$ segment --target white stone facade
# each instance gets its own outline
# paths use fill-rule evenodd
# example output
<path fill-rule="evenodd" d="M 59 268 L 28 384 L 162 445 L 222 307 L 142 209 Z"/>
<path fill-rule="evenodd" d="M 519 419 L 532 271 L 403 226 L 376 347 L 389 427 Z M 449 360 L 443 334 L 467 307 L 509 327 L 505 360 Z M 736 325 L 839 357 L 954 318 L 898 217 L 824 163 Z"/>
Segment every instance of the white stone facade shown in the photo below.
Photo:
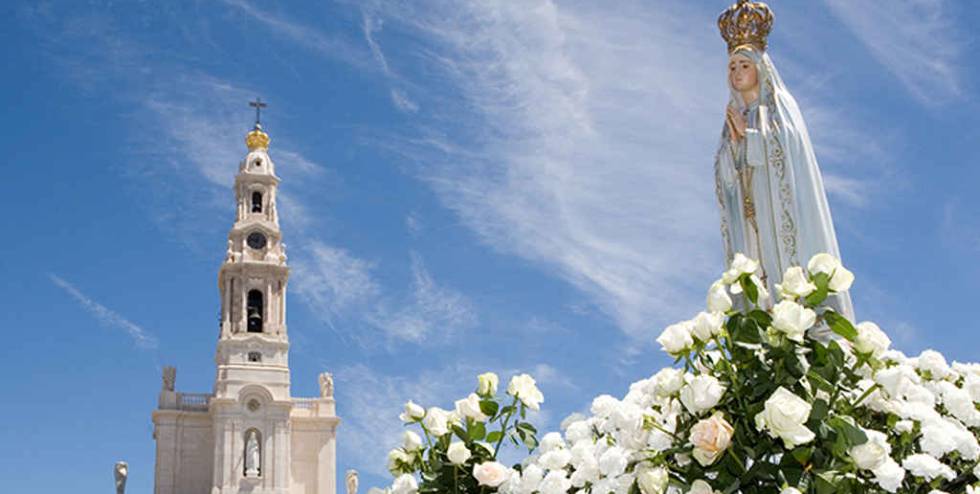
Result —
<path fill-rule="evenodd" d="M 332 377 L 328 374 L 320 375 L 320 398 L 293 398 L 290 393 L 285 293 L 289 273 L 276 210 L 276 192 L 279 181 L 268 153 L 268 137 L 258 126 L 245 138 L 250 150 L 242 163 L 234 186 L 238 205 L 236 220 L 229 234 L 228 250 L 218 276 L 222 305 L 222 316 L 215 358 L 217 369 L 212 393 L 180 393 L 175 390 L 176 370 L 165 368 L 158 408 L 152 413 L 156 446 L 155 494 L 336 494 L 336 429 L 340 421 L 335 412 Z"/>

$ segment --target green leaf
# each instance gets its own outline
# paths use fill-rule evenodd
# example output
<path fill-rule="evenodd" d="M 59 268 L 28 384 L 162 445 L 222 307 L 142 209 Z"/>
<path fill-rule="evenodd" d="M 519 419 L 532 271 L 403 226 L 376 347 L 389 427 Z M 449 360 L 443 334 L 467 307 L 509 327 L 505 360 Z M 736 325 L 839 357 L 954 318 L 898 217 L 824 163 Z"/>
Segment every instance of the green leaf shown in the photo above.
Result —
<path fill-rule="evenodd" d="M 811 368 L 807 374 L 808 380 L 809 378 L 811 384 L 828 393 L 833 393 L 835 390 L 835 386 L 826 379 L 815 369 Z"/>
<path fill-rule="evenodd" d="M 481 422 L 474 422 L 469 429 L 469 439 L 473 441 L 478 441 L 483 439 L 486 435 L 486 429 L 485 425 Z"/>
<path fill-rule="evenodd" d="M 827 310 L 823 315 L 824 319 L 828 324 L 832 331 L 850 341 L 854 341 L 857 336 L 857 331 L 851 323 L 846 318 L 831 310 Z"/>
<path fill-rule="evenodd" d="M 493 431 L 488 433 L 486 437 L 486 441 L 492 444 L 497 443 L 503 436 L 503 431 Z"/>
<path fill-rule="evenodd" d="M 537 434 L 537 430 L 532 424 L 525 422 L 520 422 L 516 424 L 516 428 L 525 430 L 533 434 Z"/>
<path fill-rule="evenodd" d="M 757 305 L 758 299 L 758 288 L 752 280 L 750 275 L 744 274 L 739 278 L 739 282 L 745 294 L 748 299 L 753 305 Z"/>
<path fill-rule="evenodd" d="M 811 457 L 814 451 L 813 447 L 801 447 L 794 449 L 791 453 L 792 457 L 801 465 L 805 466 Z"/>
<path fill-rule="evenodd" d="M 496 401 L 492 400 L 481 400 L 479 405 L 482 413 L 490 417 L 494 417 L 499 409 L 499 405 Z"/>
<path fill-rule="evenodd" d="M 852 423 L 851 420 L 841 416 L 836 416 L 829 419 L 827 423 L 843 437 L 849 447 L 860 445 L 867 442 L 867 435 L 863 430 Z"/>
<path fill-rule="evenodd" d="M 755 321 L 761 327 L 766 327 L 770 326 L 772 321 L 772 317 L 766 312 L 762 310 L 757 309 L 751 311 L 747 316 Z"/>
<path fill-rule="evenodd" d="M 826 299 L 829 293 L 829 286 L 830 276 L 825 273 L 817 273 L 812 276 L 812 282 L 816 285 L 817 289 L 807 296 L 805 300 L 806 304 L 811 307 L 814 307 L 818 305 Z"/>
<path fill-rule="evenodd" d="M 827 415 L 829 410 L 829 406 L 828 402 L 823 399 L 816 399 L 812 405 L 810 416 L 810 420 L 814 420 L 819 421 L 824 419 Z"/>
<path fill-rule="evenodd" d="M 457 425 L 452 425 L 451 428 L 455 435 L 465 442 L 467 441 L 469 436 L 466 431 Z"/>

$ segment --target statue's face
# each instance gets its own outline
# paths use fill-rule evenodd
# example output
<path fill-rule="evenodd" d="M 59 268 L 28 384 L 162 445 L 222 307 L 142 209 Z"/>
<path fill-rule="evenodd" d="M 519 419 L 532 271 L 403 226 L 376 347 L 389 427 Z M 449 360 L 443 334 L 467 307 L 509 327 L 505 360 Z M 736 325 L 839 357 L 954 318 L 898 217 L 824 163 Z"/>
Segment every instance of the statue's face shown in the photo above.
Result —
<path fill-rule="evenodd" d="M 758 78 L 757 69 L 754 62 L 750 58 L 743 54 L 737 53 L 730 58 L 728 69 L 729 69 L 729 81 L 732 88 L 737 91 L 742 92 L 753 90 L 758 86 Z"/>

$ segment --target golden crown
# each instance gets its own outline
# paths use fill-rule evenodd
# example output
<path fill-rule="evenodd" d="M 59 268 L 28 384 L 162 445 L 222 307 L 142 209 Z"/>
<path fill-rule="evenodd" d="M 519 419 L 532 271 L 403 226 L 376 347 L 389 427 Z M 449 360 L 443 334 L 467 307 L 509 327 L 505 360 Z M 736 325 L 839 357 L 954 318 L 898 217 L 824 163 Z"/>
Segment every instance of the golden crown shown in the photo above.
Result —
<path fill-rule="evenodd" d="M 271 138 L 264 132 L 259 124 L 256 124 L 254 129 L 247 134 L 245 139 L 248 150 L 260 149 L 258 148 L 268 149 Z"/>
<path fill-rule="evenodd" d="M 772 28 L 774 17 L 772 11 L 765 3 L 747 0 L 738 0 L 736 4 L 732 5 L 719 16 L 718 25 L 722 36 L 727 43 L 729 54 L 739 47 L 745 45 L 750 45 L 760 50 L 765 51 L 767 44 L 767 38 Z"/>

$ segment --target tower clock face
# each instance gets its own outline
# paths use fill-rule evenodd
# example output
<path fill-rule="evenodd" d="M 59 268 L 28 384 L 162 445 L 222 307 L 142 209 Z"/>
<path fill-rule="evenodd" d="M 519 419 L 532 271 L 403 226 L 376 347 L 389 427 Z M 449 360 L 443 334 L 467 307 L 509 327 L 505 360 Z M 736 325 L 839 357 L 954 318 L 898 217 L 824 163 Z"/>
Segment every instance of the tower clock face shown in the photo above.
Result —
<path fill-rule="evenodd" d="M 261 249 L 265 247 L 267 242 L 266 237 L 262 233 L 254 232 L 249 234 L 246 240 L 249 247 L 256 250 Z"/>

